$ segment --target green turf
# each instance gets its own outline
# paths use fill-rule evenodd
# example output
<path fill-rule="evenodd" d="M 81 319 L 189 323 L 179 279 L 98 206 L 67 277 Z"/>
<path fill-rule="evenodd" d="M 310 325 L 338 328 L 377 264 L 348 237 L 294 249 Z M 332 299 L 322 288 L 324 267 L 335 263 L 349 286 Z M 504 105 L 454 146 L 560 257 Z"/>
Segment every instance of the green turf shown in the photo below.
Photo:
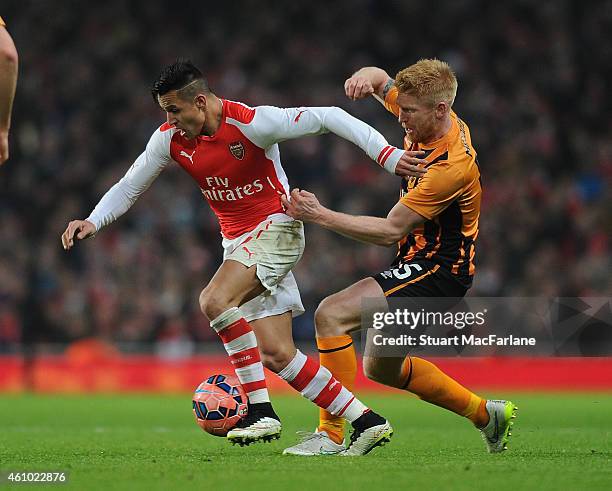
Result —
<path fill-rule="evenodd" d="M 459 417 L 417 400 L 399 395 L 365 395 L 362 399 L 390 419 L 396 431 L 391 443 L 364 457 L 344 459 L 337 457 L 302 458 L 281 456 L 282 449 L 294 442 L 294 431 L 314 428 L 317 413 L 308 402 L 296 397 L 275 397 L 277 411 L 283 418 L 284 432 L 280 441 L 241 448 L 229 445 L 224 439 L 205 435 L 193 422 L 190 396 L 0 396 L 0 470 L 69 470 L 69 483 L 58 488 L 91 489 L 246 489 L 388 490 L 393 489 L 513 489 L 603 489 L 612 489 L 612 394 L 511 394 L 520 409 L 508 452 L 500 455 L 488 455 L 478 433 Z M 42 485 L 32 486 L 19 485 L 19 489 L 40 489 Z"/>

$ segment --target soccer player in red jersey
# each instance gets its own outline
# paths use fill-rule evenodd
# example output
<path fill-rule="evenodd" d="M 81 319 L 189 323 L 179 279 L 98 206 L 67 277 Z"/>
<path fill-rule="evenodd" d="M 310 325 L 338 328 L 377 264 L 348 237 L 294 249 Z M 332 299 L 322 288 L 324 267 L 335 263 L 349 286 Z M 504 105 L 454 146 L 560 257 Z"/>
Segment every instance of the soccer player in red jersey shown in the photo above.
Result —
<path fill-rule="evenodd" d="M 4 163 L 9 157 L 9 148 L 8 139 L 11 120 L 11 115 L 17 80 L 18 66 L 18 55 L 13 41 L 7 30 L 2 17 L 0 17 L 0 165 Z"/>
<path fill-rule="evenodd" d="M 189 62 L 180 61 L 163 69 L 152 90 L 154 100 L 167 114 L 167 121 L 154 132 L 145 149 L 120 181 L 106 193 L 87 219 L 71 221 L 62 236 L 63 247 L 68 250 L 79 240 L 92 236 L 127 211 L 167 165 L 177 164 L 196 181 L 204 198 L 217 216 L 221 227 L 224 261 L 200 295 L 200 306 L 222 341 L 237 375 L 249 397 L 248 415 L 226 437 L 234 443 L 245 444 L 280 437 L 281 424 L 270 402 L 263 370 L 264 365 L 276 373 L 304 396 L 331 413 L 352 423 L 356 437 L 345 455 L 364 454 L 390 438 L 393 429 L 385 419 L 367 408 L 327 370 L 294 348 L 290 318 L 303 312 L 299 291 L 291 270 L 302 254 L 304 247 L 303 224 L 285 213 L 281 198 L 289 195 L 289 185 L 281 163 L 278 143 L 289 139 L 332 132 L 356 144 L 387 171 L 419 176 L 424 172 L 414 166 L 423 162 L 416 152 L 405 152 L 389 145 L 377 131 L 337 107 L 280 108 L 269 106 L 252 107 L 217 97 L 210 89 L 200 70 Z"/>
<path fill-rule="evenodd" d="M 477 158 L 468 127 L 451 109 L 457 90 L 457 80 L 449 65 L 439 60 L 422 60 L 397 73 L 395 81 L 382 69 L 371 67 L 361 69 L 345 82 L 345 92 L 350 99 L 360 99 L 374 95 L 395 115 L 405 131 L 405 148 L 424 151 L 426 175 L 402 180 L 401 198 L 385 218 L 346 215 L 324 208 L 312 193 L 293 189 L 290 201 L 283 197 L 288 214 L 294 218 L 315 223 L 353 239 L 385 246 L 399 243 L 399 253 L 389 269 L 362 280 L 342 291 L 323 300 L 314 317 L 321 363 L 346 386 L 352 389 L 356 371 L 355 353 L 349 333 L 361 327 L 361 299 L 396 297 L 463 297 L 471 285 L 475 269 L 473 261 L 479 221 L 482 188 Z M 516 407 L 509 401 L 485 400 L 463 387 L 431 363 L 415 356 L 397 357 L 378 357 L 364 356 L 364 372 L 369 378 L 390 386 L 412 392 L 424 400 L 445 408 L 469 419 L 480 430 L 490 452 L 500 452 L 505 449 Z M 321 448 L 340 451 L 345 422 L 322 409 L 318 430 L 293 447 L 284 450 L 287 454 L 308 455 L 319 453 Z"/>

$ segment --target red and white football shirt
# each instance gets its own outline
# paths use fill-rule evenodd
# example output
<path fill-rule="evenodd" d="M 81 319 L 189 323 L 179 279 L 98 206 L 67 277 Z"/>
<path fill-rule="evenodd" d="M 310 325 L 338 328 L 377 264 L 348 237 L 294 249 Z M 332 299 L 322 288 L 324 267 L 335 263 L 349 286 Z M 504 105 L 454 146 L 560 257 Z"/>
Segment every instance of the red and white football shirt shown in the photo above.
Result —
<path fill-rule="evenodd" d="M 241 103 L 222 99 L 223 111 L 219 128 L 213 136 L 201 135 L 189 141 L 180 130 L 164 123 L 151 137 L 144 152 L 139 156 L 123 178 L 105 194 L 88 219 L 99 229 L 115 220 L 127 210 L 170 162 L 175 161 L 194 179 L 218 218 L 223 236 L 231 240 L 251 230 L 268 217 L 286 220 L 293 220 L 284 214 L 280 197 L 289 194 L 289 184 L 281 164 L 278 143 L 289 139 L 332 132 L 358 145 L 374 160 L 386 168 L 395 166 L 404 151 L 389 145 L 382 135 L 370 126 L 336 107 L 307 107 L 282 109 L 270 106 L 249 107 Z"/>

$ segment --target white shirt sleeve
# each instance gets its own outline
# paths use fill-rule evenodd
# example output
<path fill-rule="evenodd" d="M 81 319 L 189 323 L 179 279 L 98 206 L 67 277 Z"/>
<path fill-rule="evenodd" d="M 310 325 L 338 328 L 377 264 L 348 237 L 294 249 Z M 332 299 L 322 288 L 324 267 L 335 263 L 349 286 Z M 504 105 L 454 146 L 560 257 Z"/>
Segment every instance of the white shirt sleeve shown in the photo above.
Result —
<path fill-rule="evenodd" d="M 377 130 L 338 107 L 313 107 L 281 108 L 270 106 L 259 106 L 251 123 L 242 127 L 243 132 L 248 133 L 253 142 L 263 148 L 267 148 L 276 143 L 304 136 L 317 135 L 331 132 L 357 145 L 373 160 L 393 174 L 397 163 L 405 151 L 389 145 L 386 140 Z"/>
<path fill-rule="evenodd" d="M 138 198 L 151 184 L 170 161 L 170 142 L 173 133 L 172 129 L 161 132 L 159 128 L 151 137 L 144 152 L 138 157 L 121 180 L 107 191 L 86 220 L 92 222 L 96 227 L 96 231 L 114 221 L 127 211 L 135 202 Z"/>

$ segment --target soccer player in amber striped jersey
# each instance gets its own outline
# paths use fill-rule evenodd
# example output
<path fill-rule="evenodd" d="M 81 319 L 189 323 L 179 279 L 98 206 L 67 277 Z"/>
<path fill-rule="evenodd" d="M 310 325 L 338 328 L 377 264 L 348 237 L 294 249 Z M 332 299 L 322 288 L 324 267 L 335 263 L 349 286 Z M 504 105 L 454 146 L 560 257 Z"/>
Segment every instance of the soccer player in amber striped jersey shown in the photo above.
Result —
<path fill-rule="evenodd" d="M 394 80 L 378 67 L 362 68 L 345 82 L 345 91 L 351 99 L 360 99 L 374 94 L 396 117 L 406 132 L 405 147 L 421 154 L 426 172 L 422 177 L 403 179 L 400 199 L 385 218 L 346 215 L 324 208 L 314 195 L 305 191 L 292 190 L 291 201 L 284 199 L 288 214 L 298 219 L 313 222 L 356 240 L 387 246 L 399 242 L 399 253 L 390 268 L 363 280 L 324 300 L 317 311 L 315 322 L 321 362 L 347 387 L 353 387 L 356 369 L 355 354 L 349 333 L 361 327 L 361 298 L 414 297 L 463 297 L 471 285 L 474 272 L 473 262 L 482 194 L 480 174 L 468 127 L 451 109 L 457 90 L 457 80 L 449 65 L 437 59 L 420 61 L 399 72 Z M 469 419 L 481 431 L 490 452 L 500 452 L 505 448 L 516 407 L 509 401 L 488 401 L 469 391 L 429 362 L 417 357 L 380 357 L 364 356 L 364 371 L 369 378 L 390 386 L 410 391 L 426 401 L 443 407 Z M 321 448 L 332 449 L 342 441 L 344 422 L 322 410 L 318 430 L 293 447 L 286 449 L 285 454 L 311 455 Z"/>
<path fill-rule="evenodd" d="M 451 110 L 450 115 L 450 129 L 441 137 L 433 141 L 423 141 L 427 136 L 416 133 L 417 129 L 427 134 L 427 128 L 423 129 L 409 120 L 403 124 L 406 132 L 405 147 L 411 150 L 424 152 L 422 157 L 427 162 L 423 167 L 429 171 L 423 178 L 403 178 L 399 201 L 426 219 L 423 223 L 416 226 L 399 241 L 399 250 L 395 265 L 425 258 L 448 270 L 459 283 L 467 288 L 471 286 L 475 268 L 473 260 L 478 229 L 482 190 L 477 155 L 472 143 L 468 126 Z M 386 94 L 384 106 L 398 118 L 400 111 L 398 104 L 398 86 L 393 86 Z M 409 105 L 405 111 L 409 113 L 413 110 Z M 401 290 L 401 284 L 393 287 Z"/>

